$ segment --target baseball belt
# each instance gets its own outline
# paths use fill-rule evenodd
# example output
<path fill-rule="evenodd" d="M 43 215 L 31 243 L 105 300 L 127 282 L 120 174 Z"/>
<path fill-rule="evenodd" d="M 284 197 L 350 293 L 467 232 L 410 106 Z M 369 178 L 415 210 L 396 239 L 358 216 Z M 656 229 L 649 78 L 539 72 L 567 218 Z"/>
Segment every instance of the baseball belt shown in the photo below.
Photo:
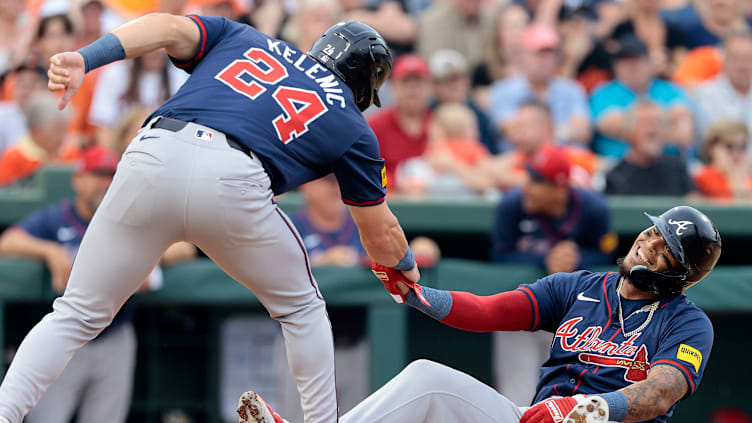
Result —
<path fill-rule="evenodd" d="M 151 128 L 164 129 L 173 132 L 177 132 L 183 129 L 188 123 L 177 119 L 165 117 L 159 117 L 154 124 L 152 124 Z M 253 155 L 249 148 L 233 139 L 226 134 L 225 135 L 226 141 L 230 147 L 240 151 L 252 158 L 253 158 Z"/>

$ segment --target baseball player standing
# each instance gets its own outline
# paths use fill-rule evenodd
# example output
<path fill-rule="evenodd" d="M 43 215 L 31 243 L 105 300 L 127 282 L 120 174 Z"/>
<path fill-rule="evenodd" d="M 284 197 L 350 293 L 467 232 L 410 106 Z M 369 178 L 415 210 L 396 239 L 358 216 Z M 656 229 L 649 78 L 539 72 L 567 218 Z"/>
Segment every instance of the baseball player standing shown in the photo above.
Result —
<path fill-rule="evenodd" d="M 62 371 L 73 354 L 111 323 L 113 316 L 156 264 L 162 252 L 173 242 L 184 240 L 196 244 L 228 274 L 254 292 L 273 318 L 282 325 L 290 367 L 297 383 L 306 422 L 337 422 L 332 329 L 299 235 L 272 197 L 333 171 L 361 234 L 363 245 L 373 260 L 404 272 L 407 279 L 417 281 L 420 277 L 402 230 L 384 201 L 386 179 L 375 136 L 360 113 L 372 103 L 380 105 L 377 90 L 389 76 L 392 61 L 388 46 L 375 30 L 359 22 L 340 23 L 328 29 L 306 55 L 285 42 L 267 37 L 251 27 L 222 18 L 150 14 L 125 24 L 80 50 L 51 57 L 49 89 L 65 91 L 58 106 L 65 107 L 80 86 L 87 71 L 117 60 L 139 56 L 164 47 L 175 65 L 192 74 L 182 88 L 150 117 L 124 154 L 113 181 L 82 242 L 64 295 L 55 301 L 53 309 L 24 339 L 0 389 L 0 422 L 18 423 Z"/>
<path fill-rule="evenodd" d="M 691 207 L 681 206 L 670 209 L 658 217 L 649 216 L 654 225 L 639 234 L 627 256 L 619 260 L 619 272 L 593 273 L 585 271 L 554 274 L 509 292 L 483 297 L 464 292 L 441 291 L 410 283 L 391 269 L 375 265 L 374 270 L 392 294 L 433 318 L 453 327 L 476 332 L 498 331 L 547 330 L 555 333 L 549 359 L 542 367 L 533 407 L 519 407 L 488 386 L 461 372 L 427 360 L 418 360 L 344 416 L 342 423 L 460 422 L 529 423 L 664 422 L 670 418 L 677 403 L 691 395 L 699 384 L 708 360 L 713 340 L 713 328 L 707 316 L 682 293 L 704 278 L 714 267 L 721 253 L 721 239 L 713 223 L 702 213 Z M 248 392 L 244 396 L 250 408 L 260 410 L 264 423 L 282 422 L 256 395 Z"/>

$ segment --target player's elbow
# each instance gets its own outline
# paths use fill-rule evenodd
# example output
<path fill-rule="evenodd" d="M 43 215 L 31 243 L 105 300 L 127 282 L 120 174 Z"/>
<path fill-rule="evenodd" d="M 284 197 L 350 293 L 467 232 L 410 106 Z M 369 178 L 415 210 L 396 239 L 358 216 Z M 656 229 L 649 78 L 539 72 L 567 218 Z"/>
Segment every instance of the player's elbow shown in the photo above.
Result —
<path fill-rule="evenodd" d="M 660 389 L 656 389 L 654 392 L 654 396 L 651 405 L 650 415 L 654 418 L 661 416 L 667 413 L 671 408 L 674 404 L 671 398 L 671 392 L 668 392 L 668 390 Z"/>
<path fill-rule="evenodd" d="M 167 13 L 154 12 L 144 15 L 141 19 L 144 23 L 148 22 L 148 28 L 154 28 L 153 39 L 159 40 L 160 44 L 169 51 L 180 45 L 185 36 L 185 26 L 184 17 Z"/>
<path fill-rule="evenodd" d="M 180 16 L 163 13 L 153 13 L 154 17 L 162 24 L 165 32 L 164 37 L 169 42 L 168 50 L 181 42 L 185 37 L 185 25 L 184 18 Z"/>
<path fill-rule="evenodd" d="M 669 397 L 669 393 L 666 393 L 666 395 L 661 395 L 657 401 L 655 413 L 655 417 L 661 416 L 667 413 L 674 404 L 674 403 Z"/>

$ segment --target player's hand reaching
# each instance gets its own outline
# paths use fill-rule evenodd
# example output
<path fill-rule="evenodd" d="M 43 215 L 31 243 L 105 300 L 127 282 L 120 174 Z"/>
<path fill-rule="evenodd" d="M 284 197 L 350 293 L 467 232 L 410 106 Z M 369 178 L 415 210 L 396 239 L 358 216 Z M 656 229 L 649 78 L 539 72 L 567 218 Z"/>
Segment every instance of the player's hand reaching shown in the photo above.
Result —
<path fill-rule="evenodd" d="M 58 103 L 58 109 L 62 110 L 70 101 L 72 97 L 76 94 L 83 82 L 85 74 L 85 64 L 83 56 L 77 52 L 65 52 L 54 55 L 50 60 L 50 67 L 48 71 L 49 82 L 48 87 L 50 91 L 64 91 L 64 92 Z"/>
<path fill-rule="evenodd" d="M 550 398 L 534 405 L 525 412 L 520 419 L 520 423 L 588 423 L 607 422 L 609 415 L 608 405 L 600 396 L 587 396 L 579 394 L 571 397 L 560 397 Z"/>
<path fill-rule="evenodd" d="M 410 291 L 414 291 L 418 297 L 425 305 L 430 306 L 430 304 L 424 297 L 421 291 L 421 286 L 413 281 L 403 272 L 374 262 L 372 265 L 372 271 L 376 277 L 380 279 L 389 293 L 397 303 L 401 304 L 405 303 L 405 298 Z M 417 266 L 413 268 L 417 273 Z"/>

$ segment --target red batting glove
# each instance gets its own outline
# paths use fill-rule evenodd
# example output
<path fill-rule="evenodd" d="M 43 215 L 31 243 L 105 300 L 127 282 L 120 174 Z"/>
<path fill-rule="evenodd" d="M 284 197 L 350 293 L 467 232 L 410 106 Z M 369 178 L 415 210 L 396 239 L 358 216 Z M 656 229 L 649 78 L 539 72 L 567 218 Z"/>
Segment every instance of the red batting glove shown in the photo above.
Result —
<path fill-rule="evenodd" d="M 373 262 L 371 267 L 374 274 L 377 278 L 381 280 L 387 290 L 395 301 L 399 304 L 405 304 L 405 296 L 402 294 L 397 286 L 398 281 L 403 283 L 409 287 L 417 296 L 422 303 L 430 307 L 431 305 L 422 294 L 422 288 L 420 285 L 408 280 L 402 273 L 401 271 Z"/>
<path fill-rule="evenodd" d="M 578 404 L 578 397 L 585 397 L 581 395 L 573 397 L 565 397 L 551 398 L 536 404 L 526 411 L 520 419 L 520 423 L 561 423 Z"/>

